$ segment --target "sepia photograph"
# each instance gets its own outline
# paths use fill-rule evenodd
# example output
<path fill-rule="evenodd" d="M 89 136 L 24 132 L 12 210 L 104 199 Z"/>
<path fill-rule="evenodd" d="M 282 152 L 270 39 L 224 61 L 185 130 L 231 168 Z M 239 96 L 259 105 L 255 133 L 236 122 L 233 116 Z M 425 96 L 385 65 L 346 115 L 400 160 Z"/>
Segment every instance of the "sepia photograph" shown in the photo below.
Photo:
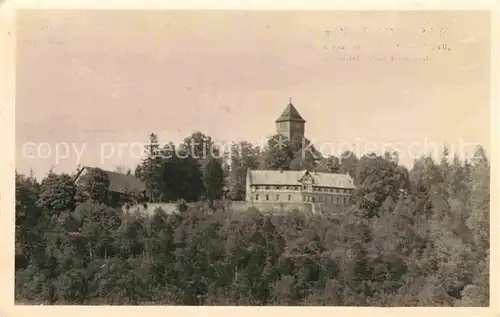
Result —
<path fill-rule="evenodd" d="M 17 11 L 15 23 L 15 222 L 14 289 L 15 305 L 294 306 L 369 307 L 490 307 L 490 298 L 491 24 L 490 11 L 232 10 L 174 10 L 26 9 Z"/>

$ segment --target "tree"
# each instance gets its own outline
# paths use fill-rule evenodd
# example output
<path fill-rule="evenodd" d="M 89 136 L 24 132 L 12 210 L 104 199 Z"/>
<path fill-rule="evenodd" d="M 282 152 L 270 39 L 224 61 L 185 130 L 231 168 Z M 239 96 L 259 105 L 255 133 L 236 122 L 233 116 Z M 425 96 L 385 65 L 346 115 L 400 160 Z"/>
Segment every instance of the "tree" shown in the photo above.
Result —
<path fill-rule="evenodd" d="M 218 149 L 214 145 L 212 138 L 200 132 L 194 132 L 189 136 L 185 138 L 183 142 L 180 146 L 180 150 L 187 155 L 197 160 L 202 165 L 205 160 L 209 157 L 213 156 L 218 157 L 219 153 Z"/>
<path fill-rule="evenodd" d="M 224 181 L 224 174 L 220 160 L 213 158 L 209 158 L 205 163 L 203 167 L 203 178 L 205 185 L 205 196 L 209 201 L 213 201 L 221 198 L 223 193 Z"/>
<path fill-rule="evenodd" d="M 244 200 L 246 192 L 246 178 L 248 169 L 257 169 L 259 166 L 259 149 L 255 147 L 250 143 L 244 141 L 235 144 L 232 146 L 230 159 L 231 161 L 229 183 L 230 197 L 235 200 Z"/>
<path fill-rule="evenodd" d="M 179 150 L 180 156 L 175 154 L 177 150 L 173 144 L 170 144 L 164 151 L 163 157 L 164 157 L 162 178 L 164 197 L 166 201 L 176 201 L 180 199 L 184 199 L 189 202 L 198 200 L 204 193 L 205 187 L 204 189 L 203 175 L 198 160 Z"/>
<path fill-rule="evenodd" d="M 16 174 L 16 260 L 15 291 L 16 301 L 58 304 L 140 304 L 189 305 L 295 305 L 391 306 L 489 306 L 489 259 L 490 162 L 484 149 L 478 147 L 473 158 L 462 162 L 457 158 L 436 163 L 428 155 L 417 160 L 409 173 L 390 152 L 381 156 L 365 155 L 356 162 L 354 176 L 359 182 L 355 202 L 342 214 L 308 214 L 298 211 L 282 214 L 265 214 L 252 207 L 245 211 L 232 211 L 199 198 L 205 196 L 217 199 L 208 189 L 216 191 L 223 178 L 223 170 L 217 157 L 208 157 L 203 166 L 192 156 L 163 156 L 162 190 L 171 202 L 177 202 L 179 213 L 170 214 L 158 208 L 153 214 L 131 213 L 89 199 L 72 208 L 70 178 L 51 174 L 39 185 L 34 177 Z M 100 197 L 103 179 L 93 182 L 95 197 Z M 164 149 L 163 155 L 175 150 L 174 146 Z M 212 176 L 213 184 L 207 185 L 208 175 Z"/>
<path fill-rule="evenodd" d="M 356 184 L 360 183 L 359 182 L 359 181 L 355 179 L 356 171 L 356 166 L 358 162 L 358 159 L 354 152 L 350 151 L 346 151 L 341 154 L 340 159 L 339 173 L 352 175 L 350 176 L 354 178 Z"/>
<path fill-rule="evenodd" d="M 470 196 L 472 212 L 467 222 L 467 225 L 472 232 L 475 240 L 476 247 L 484 253 L 489 249 L 489 229 L 490 197 L 490 165 L 484 149 L 481 146 L 477 147 L 471 162 L 472 165 L 471 170 Z"/>
<path fill-rule="evenodd" d="M 316 171 L 318 172 L 335 173 L 339 173 L 340 163 L 339 159 L 337 157 L 333 156 L 329 156 L 321 159 L 316 167 Z"/>
<path fill-rule="evenodd" d="M 373 155 L 364 155 L 357 164 L 356 173 L 355 178 L 359 184 L 356 192 L 356 196 L 359 203 L 359 208 L 364 211 L 365 216 L 370 218 L 377 215 L 384 202 L 389 196 L 393 201 L 397 201 L 400 195 L 401 191 L 405 191 L 409 189 L 409 176 L 407 171 L 402 167 L 398 166 L 391 160 L 386 159 L 380 156 L 377 156 Z"/>
<path fill-rule="evenodd" d="M 269 169 L 276 170 L 280 169 L 284 170 L 288 170 L 290 165 L 291 159 L 293 152 L 289 144 L 289 142 L 286 138 L 279 134 L 277 134 L 269 138 L 266 146 L 263 153 L 263 156 L 265 164 L 265 169 Z"/>
<path fill-rule="evenodd" d="M 74 196 L 75 198 L 76 188 L 74 184 L 73 178 L 66 174 L 62 174 L 58 175 L 50 171 L 48 175 L 42 180 L 40 188 L 40 196 L 36 203 L 38 207 L 45 209 L 50 215 L 57 215 L 64 211 L 73 209 L 75 205 Z"/>
<path fill-rule="evenodd" d="M 161 181 L 163 164 L 157 135 L 152 132 L 149 137 L 149 143 L 146 147 L 145 154 L 145 158 L 142 163 L 142 165 L 138 172 L 142 176 L 142 180 L 146 183 L 146 191 L 150 202 L 157 202 L 162 200 L 162 185 Z"/>
<path fill-rule="evenodd" d="M 84 181 L 82 185 L 77 189 L 78 195 L 83 198 L 87 198 L 100 203 L 106 204 L 110 203 L 110 199 L 108 190 L 110 182 L 107 174 L 101 169 L 97 168 L 94 168 L 89 170 L 88 174 L 84 176 Z"/>
<path fill-rule="evenodd" d="M 40 186 L 37 182 L 33 175 L 27 177 L 16 172 L 15 177 L 15 197 L 16 201 L 15 210 L 15 238 L 16 242 L 15 253 L 15 269 L 24 268 L 28 265 L 30 259 L 34 254 L 36 245 L 40 242 L 41 236 L 41 232 L 37 230 L 40 220 L 43 216 L 41 208 L 38 208 L 36 204 L 40 190 Z"/>
<path fill-rule="evenodd" d="M 266 148 L 264 150 L 263 154 L 266 169 L 299 170 L 313 170 L 317 163 L 317 161 L 321 159 L 321 154 L 313 147 L 308 139 L 299 137 L 289 140 L 281 134 L 277 134 L 272 136 L 268 139 Z"/>
<path fill-rule="evenodd" d="M 321 160 L 322 156 L 320 152 L 316 150 L 316 149 L 307 138 L 296 137 L 290 141 L 290 150 L 292 154 L 290 158 L 291 159 L 290 166 L 290 170 L 307 170 L 311 171 L 315 169 L 317 162 Z"/>

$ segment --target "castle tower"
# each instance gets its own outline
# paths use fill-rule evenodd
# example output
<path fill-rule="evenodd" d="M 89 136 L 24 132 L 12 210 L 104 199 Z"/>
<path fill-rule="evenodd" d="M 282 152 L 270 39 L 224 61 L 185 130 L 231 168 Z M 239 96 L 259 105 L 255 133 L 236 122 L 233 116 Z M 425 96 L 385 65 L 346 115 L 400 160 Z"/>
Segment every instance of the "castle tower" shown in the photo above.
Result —
<path fill-rule="evenodd" d="M 305 131 L 305 125 L 306 121 L 302 118 L 292 103 L 290 97 L 289 103 L 281 115 L 276 121 L 276 132 L 284 136 L 290 140 L 297 138 L 303 138 Z"/>

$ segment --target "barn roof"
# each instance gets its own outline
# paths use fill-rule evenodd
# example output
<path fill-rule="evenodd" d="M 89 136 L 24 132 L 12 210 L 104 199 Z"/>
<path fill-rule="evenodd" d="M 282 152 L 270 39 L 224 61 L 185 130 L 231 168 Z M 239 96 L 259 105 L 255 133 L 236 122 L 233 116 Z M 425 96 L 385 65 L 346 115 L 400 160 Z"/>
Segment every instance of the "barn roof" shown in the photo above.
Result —
<path fill-rule="evenodd" d="M 109 185 L 108 190 L 112 192 L 122 193 L 141 192 L 146 189 L 145 183 L 140 179 L 133 175 L 129 175 L 123 174 L 116 172 L 109 171 L 98 168 L 92 167 L 83 167 L 77 176 L 76 182 L 78 182 L 81 177 L 79 176 L 86 176 L 81 173 L 85 170 L 89 171 L 95 170 L 99 170 L 107 175 L 109 180 Z"/>
<path fill-rule="evenodd" d="M 355 188 L 352 178 L 346 174 L 312 172 L 308 172 L 307 170 L 298 171 L 262 170 L 249 170 L 250 181 L 252 185 L 301 185 L 300 180 L 307 174 L 313 178 L 315 186 L 336 188 L 353 189 Z"/>

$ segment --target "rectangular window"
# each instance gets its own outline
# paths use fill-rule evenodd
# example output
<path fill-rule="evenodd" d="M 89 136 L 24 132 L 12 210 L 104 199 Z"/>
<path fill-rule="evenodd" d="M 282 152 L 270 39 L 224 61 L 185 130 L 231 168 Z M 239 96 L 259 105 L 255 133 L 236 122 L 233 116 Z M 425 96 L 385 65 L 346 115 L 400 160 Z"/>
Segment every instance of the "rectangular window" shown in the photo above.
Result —
<path fill-rule="evenodd" d="M 315 197 L 311 197 L 311 200 L 314 204 L 315 200 Z"/>
<path fill-rule="evenodd" d="M 280 194 L 276 195 L 276 200 L 279 200 L 279 195 Z"/>
<path fill-rule="evenodd" d="M 336 196 L 336 203 L 337 205 L 340 204 L 340 200 L 339 196 Z"/>
<path fill-rule="evenodd" d="M 255 200 L 259 200 L 259 196 L 258 194 L 255 196 Z"/>
<path fill-rule="evenodd" d="M 291 201 L 291 195 L 288 195 L 288 201 Z"/>
<path fill-rule="evenodd" d="M 269 200 L 269 195 L 267 193 L 266 198 L 266 200 Z"/>

